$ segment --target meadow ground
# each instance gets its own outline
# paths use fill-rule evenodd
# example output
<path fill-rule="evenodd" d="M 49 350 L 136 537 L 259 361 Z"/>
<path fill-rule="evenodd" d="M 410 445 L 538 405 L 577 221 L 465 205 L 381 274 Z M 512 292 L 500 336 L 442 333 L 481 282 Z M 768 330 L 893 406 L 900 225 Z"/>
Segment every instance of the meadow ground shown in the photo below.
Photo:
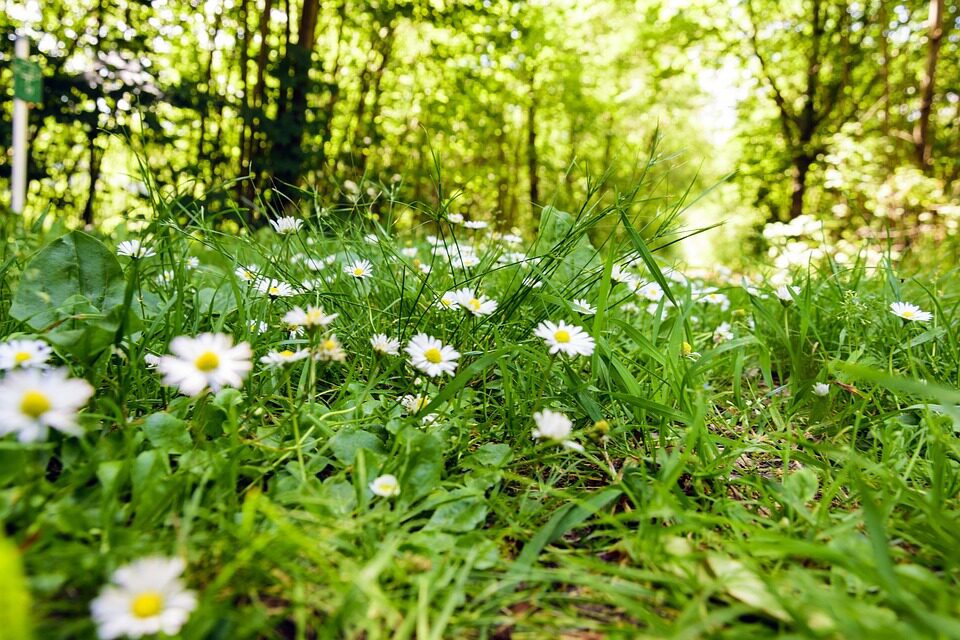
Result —
<path fill-rule="evenodd" d="M 658 251 L 678 239 L 671 215 L 635 229 L 630 194 L 607 206 L 589 203 L 573 215 L 546 209 L 538 238 L 498 232 L 445 210 L 418 212 L 422 224 L 404 227 L 394 203 L 356 206 L 347 224 L 338 213 L 278 220 L 259 229 L 241 228 L 162 201 L 148 226 L 118 238 L 13 229 L 4 248 L 0 368 L 0 512 L 7 538 L 0 548 L 0 585 L 7 603 L 0 614 L 0 636 L 51 638 L 119 637 L 164 631 L 185 638 L 761 638 L 960 638 L 958 491 L 960 487 L 957 274 L 949 264 L 914 278 L 888 259 L 824 261 L 774 276 L 671 269 Z"/>

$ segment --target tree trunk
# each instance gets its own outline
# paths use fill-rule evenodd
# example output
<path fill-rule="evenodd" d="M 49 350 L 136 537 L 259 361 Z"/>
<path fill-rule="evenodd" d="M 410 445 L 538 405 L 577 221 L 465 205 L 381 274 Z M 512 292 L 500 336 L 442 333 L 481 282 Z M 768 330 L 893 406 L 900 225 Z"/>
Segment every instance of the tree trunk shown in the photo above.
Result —
<path fill-rule="evenodd" d="M 928 170 L 932 164 L 932 156 L 933 136 L 930 130 L 930 119 L 934 99 L 936 74 L 943 33 L 944 0 L 930 0 L 928 24 L 928 45 L 925 69 L 920 85 L 921 100 L 919 117 L 915 125 L 913 135 L 916 159 L 921 168 Z"/>
<path fill-rule="evenodd" d="M 82 221 L 86 227 L 92 227 L 94 223 L 94 208 L 97 189 L 97 185 L 101 168 L 102 154 L 96 144 L 98 138 L 97 129 L 92 127 L 88 133 L 89 173 L 90 179 L 87 198 L 82 214 Z"/>
<path fill-rule="evenodd" d="M 538 157 L 536 143 L 536 100 L 532 93 L 532 81 L 531 84 L 531 94 L 530 101 L 528 105 L 527 122 L 527 155 L 529 179 L 529 195 L 531 203 L 531 210 L 534 216 L 536 216 L 537 210 L 537 205 L 540 200 L 538 173 Z"/>
<path fill-rule="evenodd" d="M 809 170 L 814 160 L 813 156 L 806 154 L 800 154 L 794 158 L 793 163 L 792 192 L 790 214 L 790 219 L 794 219 L 804 213 L 804 202 Z"/>
<path fill-rule="evenodd" d="M 304 156 L 302 146 L 306 125 L 307 97 L 309 93 L 311 59 L 315 43 L 319 9 L 319 0 L 305 0 L 300 17 L 296 43 L 289 46 L 285 56 L 286 68 L 281 76 L 281 94 L 278 108 L 276 128 L 271 156 L 275 179 L 278 184 L 297 185 L 303 170 Z M 289 102 L 285 99 L 289 94 Z"/>

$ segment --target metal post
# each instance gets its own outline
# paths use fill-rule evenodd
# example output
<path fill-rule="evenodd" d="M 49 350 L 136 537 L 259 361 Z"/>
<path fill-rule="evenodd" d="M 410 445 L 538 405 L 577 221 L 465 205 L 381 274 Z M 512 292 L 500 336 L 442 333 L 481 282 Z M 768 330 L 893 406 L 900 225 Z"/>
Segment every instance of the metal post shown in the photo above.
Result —
<path fill-rule="evenodd" d="M 28 102 L 15 97 L 13 111 L 13 162 L 11 180 L 11 207 L 14 213 L 22 213 L 25 200 L 27 169 L 27 144 Z M 29 58 L 29 40 L 23 36 L 19 36 L 15 43 L 15 57 L 21 59 Z"/>

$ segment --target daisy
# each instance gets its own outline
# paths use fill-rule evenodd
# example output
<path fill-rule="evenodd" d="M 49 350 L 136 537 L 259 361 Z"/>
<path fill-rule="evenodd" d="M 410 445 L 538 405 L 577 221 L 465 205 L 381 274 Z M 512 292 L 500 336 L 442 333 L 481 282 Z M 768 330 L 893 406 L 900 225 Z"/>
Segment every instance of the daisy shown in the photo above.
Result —
<path fill-rule="evenodd" d="M 775 290 L 776 297 L 784 302 L 789 303 L 793 302 L 795 296 L 799 295 L 799 290 L 795 287 L 787 285 L 782 285 Z"/>
<path fill-rule="evenodd" d="M 404 395 L 401 399 L 401 404 L 404 408 L 407 414 L 416 414 L 426 407 L 430 403 L 430 399 L 428 396 L 416 395 Z"/>
<path fill-rule="evenodd" d="M 447 215 L 447 220 L 452 223 L 457 224 L 462 224 L 464 221 L 464 215 L 457 213 L 451 213 Z"/>
<path fill-rule="evenodd" d="M 174 281 L 175 277 L 175 272 L 172 270 L 162 270 L 156 277 L 157 283 L 162 284 L 168 284 Z"/>
<path fill-rule="evenodd" d="M 657 283 L 653 282 L 642 285 L 636 289 L 636 295 L 637 295 L 651 302 L 659 302 L 664 296 L 664 289 Z"/>
<path fill-rule="evenodd" d="M 154 369 L 158 367 L 161 360 L 161 357 L 151 353 L 145 353 L 143 357 L 144 362 L 145 366 L 149 369 Z"/>
<path fill-rule="evenodd" d="M 237 277 L 246 282 L 254 282 L 257 278 L 257 265 L 250 265 L 245 267 L 241 266 L 236 267 L 234 272 Z"/>
<path fill-rule="evenodd" d="M 441 308 L 447 310 L 455 310 L 457 305 L 457 300 L 455 292 L 446 292 L 439 298 L 438 303 Z"/>
<path fill-rule="evenodd" d="M 0 344 L 0 370 L 8 370 L 16 368 L 44 368 L 52 353 L 52 348 L 43 341 L 35 340 L 20 339 L 10 341 Z"/>
<path fill-rule="evenodd" d="M 303 220 L 289 216 L 279 217 L 277 220 L 269 220 L 270 223 L 277 233 L 285 235 L 291 233 L 295 233 L 300 230 L 303 224 Z"/>
<path fill-rule="evenodd" d="M 522 237 L 516 234 L 511 233 L 507 233 L 502 236 L 502 240 L 507 244 L 518 245 L 522 244 L 524 241 Z"/>
<path fill-rule="evenodd" d="M 362 259 L 342 268 L 344 273 L 358 279 L 363 279 L 372 276 L 373 272 L 373 266 L 368 260 Z"/>
<path fill-rule="evenodd" d="M 342 347 L 335 334 L 331 334 L 318 345 L 314 358 L 318 361 L 324 361 L 343 362 L 346 358 L 346 354 Z"/>
<path fill-rule="evenodd" d="M 290 284 L 276 279 L 257 280 L 256 287 L 261 294 L 265 294 L 273 298 L 294 296 L 296 292 Z"/>
<path fill-rule="evenodd" d="M 146 246 L 138 239 L 124 241 L 119 243 L 117 247 L 117 255 L 124 256 L 136 259 L 151 257 L 156 255 L 155 250 Z"/>
<path fill-rule="evenodd" d="M 185 266 L 189 269 L 195 269 L 199 267 L 200 263 L 199 259 L 195 256 L 189 256 L 185 261 Z"/>
<path fill-rule="evenodd" d="M 488 223 L 485 221 L 478 221 L 467 221 L 463 223 L 463 226 L 468 229 L 477 230 L 483 229 L 488 227 Z"/>
<path fill-rule="evenodd" d="M 443 345 L 441 341 L 422 333 L 414 336 L 409 342 L 405 350 L 410 357 L 410 364 L 431 377 L 436 377 L 444 374 L 453 375 L 457 367 L 457 360 L 461 355 L 450 346 Z"/>
<path fill-rule="evenodd" d="M 914 304 L 905 302 L 895 302 L 890 304 L 890 311 L 895 315 L 907 321 L 926 322 L 931 320 L 934 315 L 930 312 L 924 311 Z"/>
<path fill-rule="evenodd" d="M 817 382 L 812 387 L 812 392 L 817 396 L 823 397 L 828 395 L 830 390 L 829 384 L 820 382 Z"/>
<path fill-rule="evenodd" d="M 702 297 L 702 301 L 712 305 L 718 305 L 722 311 L 726 311 L 730 305 L 729 299 L 726 295 L 715 291 L 711 291 Z"/>
<path fill-rule="evenodd" d="M 636 277 L 619 264 L 613 264 L 611 272 L 611 280 L 617 283 L 625 284 L 631 287 L 635 286 L 636 281 Z"/>
<path fill-rule="evenodd" d="M 715 330 L 712 337 L 715 344 L 719 344 L 733 339 L 734 335 L 731 330 L 731 325 L 727 322 L 722 322 Z"/>
<path fill-rule="evenodd" d="M 291 327 L 302 327 L 309 330 L 328 326 L 337 318 L 339 314 L 325 314 L 322 308 L 318 307 L 308 306 L 305 312 L 301 307 L 296 307 L 284 315 L 283 321 Z"/>
<path fill-rule="evenodd" d="M 475 316 L 482 316 L 492 314 L 496 309 L 498 304 L 496 300 L 489 299 L 484 295 L 477 296 L 474 291 L 468 288 L 462 288 L 454 293 L 454 297 L 457 303 L 463 308 Z"/>
<path fill-rule="evenodd" d="M 376 478 L 369 486 L 370 490 L 377 496 L 389 498 L 395 497 L 400 494 L 400 486 L 396 477 L 391 474 L 384 474 Z"/>
<path fill-rule="evenodd" d="M 390 338 L 384 334 L 376 334 L 371 337 L 370 342 L 374 351 L 380 354 L 387 355 L 399 355 L 400 340 Z"/>
<path fill-rule="evenodd" d="M 326 266 L 326 260 L 307 257 L 302 262 L 304 266 L 308 269 L 312 271 L 319 271 L 323 270 Z"/>
<path fill-rule="evenodd" d="M 551 356 L 561 351 L 566 355 L 575 356 L 579 355 L 590 356 L 595 348 L 595 340 L 578 325 L 569 325 L 561 320 L 558 324 L 548 321 L 543 321 L 536 328 L 533 334 L 543 339 L 548 345 Z"/>
<path fill-rule="evenodd" d="M 401 254 L 406 257 L 413 258 L 417 256 L 418 250 L 416 247 L 406 247 L 401 250 Z"/>
<path fill-rule="evenodd" d="M 11 371 L 0 382 L 0 437 L 13 432 L 21 442 L 34 442 L 46 439 L 50 427 L 70 435 L 80 436 L 84 432 L 76 423 L 76 415 L 94 393 L 94 389 L 86 380 L 70 378 L 66 367 L 47 371 L 28 369 Z"/>
<path fill-rule="evenodd" d="M 184 569 L 184 562 L 178 558 L 147 557 L 117 569 L 111 577 L 111 583 L 103 588 L 100 594 L 91 604 L 92 616 L 98 627 L 98 634 L 101 639 L 108 640 L 125 636 L 134 638 L 161 633 L 172 636 L 178 634 L 197 604 L 195 592 L 185 589 L 180 577 Z"/>
<path fill-rule="evenodd" d="M 158 369 L 163 376 L 164 384 L 177 387 L 184 395 L 195 396 L 209 387 L 215 393 L 225 386 L 240 387 L 243 380 L 252 368 L 250 345 L 244 342 L 234 346 L 232 336 L 216 333 L 202 333 L 196 337 L 182 336 L 172 339 L 169 350 L 174 354 L 161 357 Z"/>
<path fill-rule="evenodd" d="M 571 302 L 571 306 L 575 312 L 584 315 L 594 315 L 596 312 L 596 307 L 591 305 L 585 299 L 575 299 Z"/>
<path fill-rule="evenodd" d="M 260 334 L 266 333 L 270 328 L 268 323 L 264 321 L 250 320 L 248 323 L 248 328 L 251 332 L 255 333 Z"/>
<path fill-rule="evenodd" d="M 472 253 L 464 253 L 460 255 L 454 256 L 450 263 L 456 268 L 463 270 L 477 266 L 480 262 L 479 257 Z"/>
<path fill-rule="evenodd" d="M 582 452 L 584 449 L 582 445 L 571 440 L 572 432 L 572 421 L 562 413 L 545 409 L 534 414 L 534 420 L 537 426 L 533 430 L 532 434 L 534 439 L 545 439 L 552 440 L 567 448 Z"/>
<path fill-rule="evenodd" d="M 294 351 L 288 349 L 280 351 L 272 351 L 260 358 L 260 362 L 268 367 L 275 368 L 301 360 L 305 359 L 309 354 L 308 349 L 302 349 Z"/>

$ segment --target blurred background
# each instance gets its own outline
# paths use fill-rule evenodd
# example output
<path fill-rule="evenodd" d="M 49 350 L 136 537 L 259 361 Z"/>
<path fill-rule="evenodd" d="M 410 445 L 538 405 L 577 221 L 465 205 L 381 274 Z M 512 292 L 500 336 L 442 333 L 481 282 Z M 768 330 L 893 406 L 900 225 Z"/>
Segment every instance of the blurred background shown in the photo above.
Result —
<path fill-rule="evenodd" d="M 667 198 L 710 191 L 687 211 L 684 224 L 692 228 L 724 221 L 723 227 L 682 244 L 690 262 L 733 261 L 755 254 L 796 261 L 820 248 L 795 239 L 820 233 L 843 253 L 855 253 L 862 242 L 891 242 L 899 251 L 918 241 L 954 238 L 960 210 L 960 4 L 951 0 L 527 0 L 3 0 L 2 80 L 12 97 L 14 36 L 27 35 L 44 79 L 42 102 L 31 107 L 28 214 L 48 209 L 61 220 L 109 229 L 150 215 L 149 189 L 202 206 L 207 213 L 242 207 L 251 219 L 263 218 L 267 209 L 314 208 L 385 198 L 436 203 L 438 178 L 457 211 L 503 229 L 531 231 L 544 204 L 576 212 L 592 182 L 604 178 L 610 190 L 629 187 L 637 178 L 655 141 L 661 158 L 650 188 Z M 10 149 L 12 100 L 6 100 L 0 136 Z M 7 206 L 11 155 L 2 157 L 0 183 Z"/>

